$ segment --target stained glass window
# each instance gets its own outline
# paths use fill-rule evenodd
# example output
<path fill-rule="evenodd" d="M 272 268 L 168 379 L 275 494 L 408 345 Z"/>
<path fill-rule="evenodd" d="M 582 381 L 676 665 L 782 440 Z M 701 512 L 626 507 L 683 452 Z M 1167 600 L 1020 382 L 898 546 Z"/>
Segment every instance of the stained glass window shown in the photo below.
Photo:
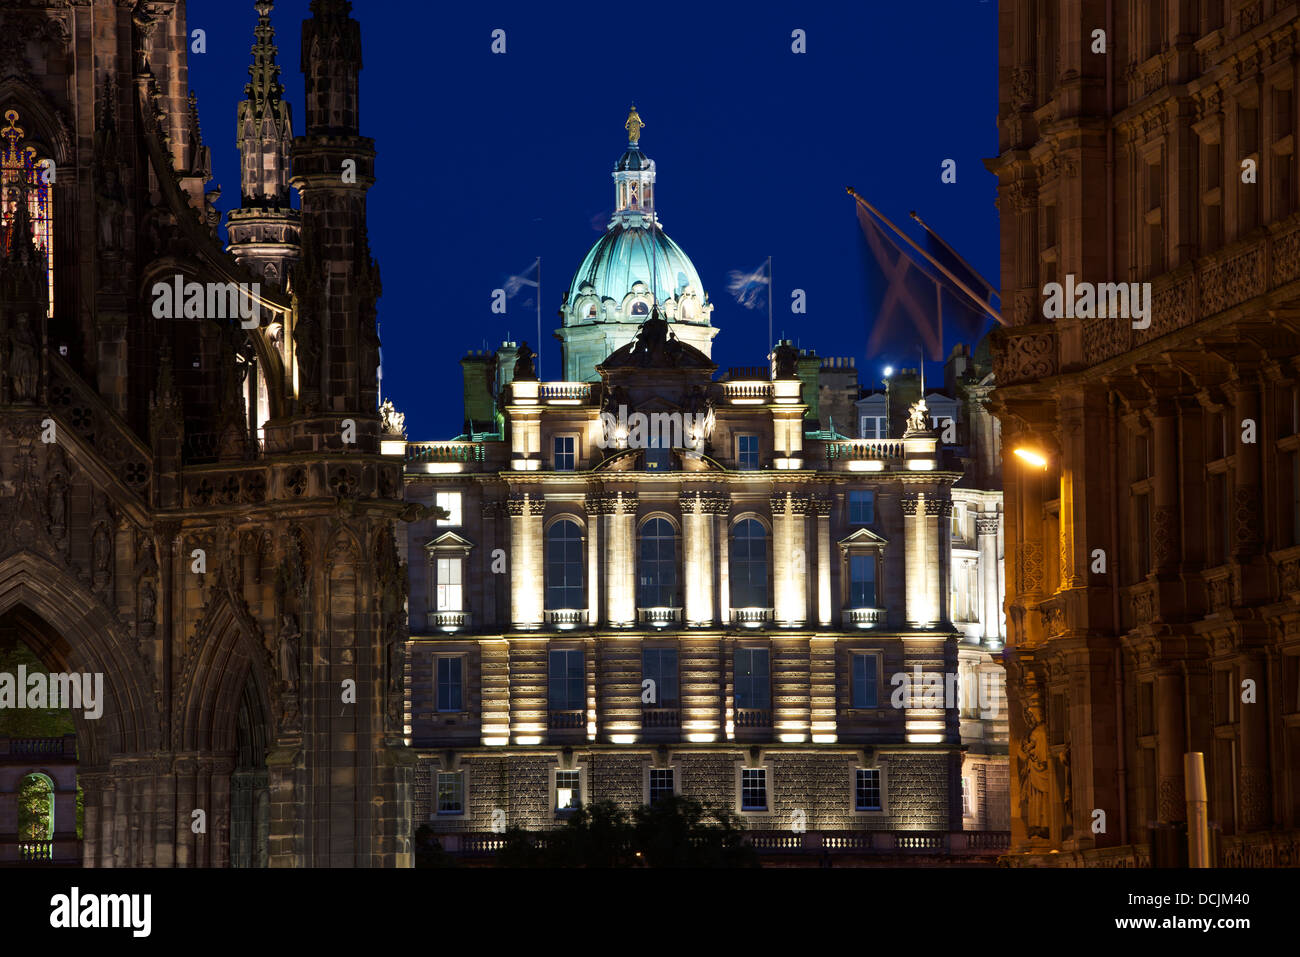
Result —
<path fill-rule="evenodd" d="M 53 246 L 52 167 L 48 161 L 38 158 L 36 148 L 23 144 L 25 130 L 17 124 L 20 118 L 18 112 L 11 109 L 4 113 L 5 124 L 0 130 L 0 237 L 0 248 L 7 257 L 13 249 L 13 227 L 22 192 L 22 181 L 27 183 L 28 211 L 37 247 L 44 253 L 47 265 L 49 316 L 53 316 Z"/>

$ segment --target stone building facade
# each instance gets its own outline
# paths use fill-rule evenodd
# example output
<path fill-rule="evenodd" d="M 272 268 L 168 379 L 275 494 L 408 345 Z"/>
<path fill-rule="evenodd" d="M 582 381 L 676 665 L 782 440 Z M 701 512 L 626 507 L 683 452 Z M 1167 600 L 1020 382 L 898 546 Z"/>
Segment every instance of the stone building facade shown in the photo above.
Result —
<path fill-rule="evenodd" d="M 539 382 L 526 343 L 464 356 L 467 434 L 447 442 L 389 442 L 405 451 L 407 500 L 442 510 L 406 526 L 411 634 L 405 732 L 416 756 L 415 819 L 448 837 L 560 826 L 574 803 L 612 800 L 629 809 L 671 792 L 713 802 L 739 815 L 751 831 L 835 834 L 858 847 L 904 847 L 908 831 L 944 835 L 1007 827 L 1006 716 L 1002 708 L 1001 619 L 994 614 L 991 631 L 954 622 L 949 592 L 953 554 L 994 566 L 991 586 L 976 572 L 972 586 L 997 606 L 1001 526 L 1000 493 L 961 489 L 962 471 L 919 405 L 903 435 L 880 441 L 848 440 L 809 415 L 819 390 L 800 370 L 806 358 L 814 378 L 823 363 L 779 342 L 763 367 L 730 371 L 716 380 L 709 335 L 646 292 L 655 281 L 619 256 L 614 277 L 592 269 L 590 254 L 575 276 L 567 303 L 604 288 L 610 303 L 645 302 L 632 334 L 594 363 L 594 381 Z M 952 685 L 952 703 L 894 680 L 919 673 Z M 561 344 L 590 350 L 590 341 L 572 335 L 568 309 Z M 469 421 L 499 423 L 498 431 L 474 431 Z M 953 520 L 954 501 L 963 503 L 961 528 Z M 957 706 L 957 678 L 968 695 Z"/>
<path fill-rule="evenodd" d="M 208 160 L 187 80 L 185 4 L 172 0 L 78 0 L 74 2 L 5 4 L 0 13 L 0 153 L 3 196 L 0 241 L 0 628 L 17 635 L 53 671 L 102 675 L 106 699 L 98 719 L 74 712 L 85 813 L 83 862 L 89 866 L 274 865 L 409 865 L 412 764 L 402 744 L 403 574 L 394 529 L 403 510 L 401 464 L 380 454 L 375 306 L 380 281 L 366 241 L 365 194 L 373 179 L 373 144 L 359 130 L 360 33 L 346 0 L 314 0 L 302 33 L 307 105 L 301 134 L 293 139 L 278 93 L 266 0 L 246 6 L 257 43 L 244 141 L 245 208 L 270 211 L 292 185 L 301 196 L 300 235 L 262 236 L 301 244 L 301 257 L 271 243 L 249 257 L 231 256 L 218 243 Z M 164 299 L 179 282 L 206 290 L 185 318 L 165 318 Z M 236 305 L 257 307 L 255 322 L 231 314 Z M 354 181 L 339 176 L 344 157 L 357 162 Z"/>
<path fill-rule="evenodd" d="M 989 163 L 1000 179 L 1003 296 L 1011 326 L 994 336 L 997 408 L 1006 447 L 1028 458 L 1005 469 L 1013 860 L 1078 864 L 1142 864 L 1177 847 L 1187 821 L 1184 753 L 1203 753 L 1219 864 L 1293 866 L 1300 857 L 1300 443 L 1300 227 L 1296 172 L 1300 7 L 1279 1 L 1120 4 L 1019 0 L 1000 7 L 1000 155 Z M 1062 311 L 1049 304 L 1059 290 L 1069 303 Z"/>

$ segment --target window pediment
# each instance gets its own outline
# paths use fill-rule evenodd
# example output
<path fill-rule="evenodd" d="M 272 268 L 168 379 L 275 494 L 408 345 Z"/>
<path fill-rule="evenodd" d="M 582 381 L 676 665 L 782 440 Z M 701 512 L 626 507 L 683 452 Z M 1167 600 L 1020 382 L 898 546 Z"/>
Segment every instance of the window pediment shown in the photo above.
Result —
<path fill-rule="evenodd" d="M 467 554 L 474 547 L 473 543 L 454 532 L 449 531 L 426 543 L 424 547 L 427 552 L 432 553 L 454 553 Z"/>
<path fill-rule="evenodd" d="M 889 541 L 867 528 L 860 528 L 838 542 L 839 547 L 844 550 L 856 549 L 883 548 Z"/>

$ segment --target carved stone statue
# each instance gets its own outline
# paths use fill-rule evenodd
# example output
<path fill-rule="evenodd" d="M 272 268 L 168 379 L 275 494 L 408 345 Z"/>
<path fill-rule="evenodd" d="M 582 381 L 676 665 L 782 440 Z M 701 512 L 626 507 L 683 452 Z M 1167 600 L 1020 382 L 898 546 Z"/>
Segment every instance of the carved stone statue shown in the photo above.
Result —
<path fill-rule="evenodd" d="M 529 347 L 527 342 L 523 342 L 518 349 L 514 370 L 513 380 L 535 381 L 537 377 L 534 364 L 535 353 Z"/>
<path fill-rule="evenodd" d="M 774 351 L 775 377 L 779 379 L 790 379 L 797 378 L 797 362 L 798 354 L 794 347 L 783 341 Z"/>
<path fill-rule="evenodd" d="M 1025 721 L 1025 736 L 1020 745 L 1019 777 L 1021 796 L 1021 809 L 1029 837 L 1049 838 L 1049 752 L 1046 730 L 1031 710 L 1026 709 L 1024 713 Z"/>
<path fill-rule="evenodd" d="M 140 626 L 152 626 L 154 622 L 157 598 L 155 590 L 150 580 L 145 580 L 141 588 L 140 607 Z"/>
<path fill-rule="evenodd" d="M 929 431 L 928 413 L 928 407 L 923 397 L 909 408 L 907 432 L 912 433 Z"/>
<path fill-rule="evenodd" d="M 285 688 L 291 693 L 296 692 L 299 678 L 299 645 L 301 634 L 295 615 L 290 614 L 281 615 L 282 624 L 280 633 L 279 664 Z"/>
<path fill-rule="evenodd" d="M 379 409 L 382 419 L 384 433 L 392 435 L 405 435 L 405 417 L 403 413 L 397 411 L 391 400 L 384 400 Z"/>
<path fill-rule="evenodd" d="M 35 399 L 39 372 L 38 367 L 36 342 L 27 313 L 21 313 L 17 316 L 15 329 L 13 333 L 10 360 L 10 372 L 12 384 L 12 394 L 15 401 Z"/>

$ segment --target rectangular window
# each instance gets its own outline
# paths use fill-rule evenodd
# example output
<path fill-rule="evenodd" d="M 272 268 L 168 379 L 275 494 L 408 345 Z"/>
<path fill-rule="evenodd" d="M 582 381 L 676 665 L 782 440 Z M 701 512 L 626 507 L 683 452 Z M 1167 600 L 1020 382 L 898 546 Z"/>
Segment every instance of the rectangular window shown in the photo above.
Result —
<path fill-rule="evenodd" d="M 458 557 L 436 559 L 436 611 L 463 611 L 462 559 Z"/>
<path fill-rule="evenodd" d="M 767 711 L 771 706 L 770 688 L 769 651 L 765 649 L 737 649 L 735 653 L 735 704 L 737 709 Z"/>
<path fill-rule="evenodd" d="M 881 800 L 880 769 L 856 769 L 855 806 L 857 811 L 878 811 L 882 809 Z"/>
<path fill-rule="evenodd" d="M 449 526 L 460 526 L 462 522 L 462 492 L 437 492 L 435 496 L 435 504 L 449 513 L 447 518 L 439 518 L 436 524 L 440 527 Z"/>
<path fill-rule="evenodd" d="M 854 554 L 849 557 L 850 573 L 850 608 L 876 608 L 876 556 L 872 554 Z"/>
<path fill-rule="evenodd" d="M 852 654 L 852 707 L 866 709 L 878 707 L 879 676 L 878 657 L 874 654 Z"/>
<path fill-rule="evenodd" d="M 854 525 L 868 525 L 874 523 L 874 490 L 851 490 L 848 494 L 849 516 L 849 524 Z"/>
<path fill-rule="evenodd" d="M 654 708 L 678 708 L 678 657 L 676 649 L 666 648 L 645 648 L 643 652 L 642 700 L 646 706 Z M 652 682 L 648 687 L 646 681 Z"/>
<path fill-rule="evenodd" d="M 974 804 L 973 782 L 970 777 L 965 776 L 961 778 L 963 815 L 966 817 L 975 817 Z"/>
<path fill-rule="evenodd" d="M 746 470 L 757 470 L 759 466 L 759 447 L 758 436 L 753 434 L 742 434 L 737 436 L 737 464 L 739 469 Z"/>
<path fill-rule="evenodd" d="M 576 469 L 577 455 L 576 449 L 577 441 L 575 436 L 569 435 L 553 437 L 553 470 L 558 471 L 572 471 Z"/>
<path fill-rule="evenodd" d="M 865 439 L 889 439 L 887 418 L 878 416 L 862 416 L 860 427 L 861 437 Z"/>
<path fill-rule="evenodd" d="M 436 659 L 437 665 L 437 711 L 442 712 L 462 712 L 463 708 L 463 657 L 440 656 Z"/>
<path fill-rule="evenodd" d="M 1208 518 L 1211 536 L 1210 549 L 1210 560 L 1212 565 L 1225 565 L 1229 559 L 1231 538 L 1231 515 L 1229 509 L 1228 484 L 1228 476 L 1226 472 L 1212 473 L 1209 480 L 1210 501 Z"/>
<path fill-rule="evenodd" d="M 462 814 L 464 810 L 464 783 L 463 772 L 438 772 L 437 777 L 437 814 Z"/>
<path fill-rule="evenodd" d="M 556 772 L 556 810 L 560 812 L 575 810 L 581 802 L 580 781 L 580 772 L 576 770 L 561 770 Z"/>
<path fill-rule="evenodd" d="M 585 709 L 585 679 L 583 653 L 579 650 L 552 650 L 549 655 L 548 696 L 550 712 L 579 711 Z"/>
<path fill-rule="evenodd" d="M 762 811 L 767 810 L 766 768 L 744 768 L 742 772 L 742 810 L 751 811 Z"/>
<path fill-rule="evenodd" d="M 1150 533 L 1151 521 L 1150 496 L 1144 493 L 1134 496 L 1134 515 L 1136 551 L 1135 557 L 1138 582 L 1145 579 L 1151 569 L 1151 538 Z"/>
<path fill-rule="evenodd" d="M 649 794 L 649 802 L 651 806 L 661 799 L 673 797 L 675 793 L 674 780 L 675 772 L 673 768 L 663 769 L 652 769 L 650 771 Z"/>

